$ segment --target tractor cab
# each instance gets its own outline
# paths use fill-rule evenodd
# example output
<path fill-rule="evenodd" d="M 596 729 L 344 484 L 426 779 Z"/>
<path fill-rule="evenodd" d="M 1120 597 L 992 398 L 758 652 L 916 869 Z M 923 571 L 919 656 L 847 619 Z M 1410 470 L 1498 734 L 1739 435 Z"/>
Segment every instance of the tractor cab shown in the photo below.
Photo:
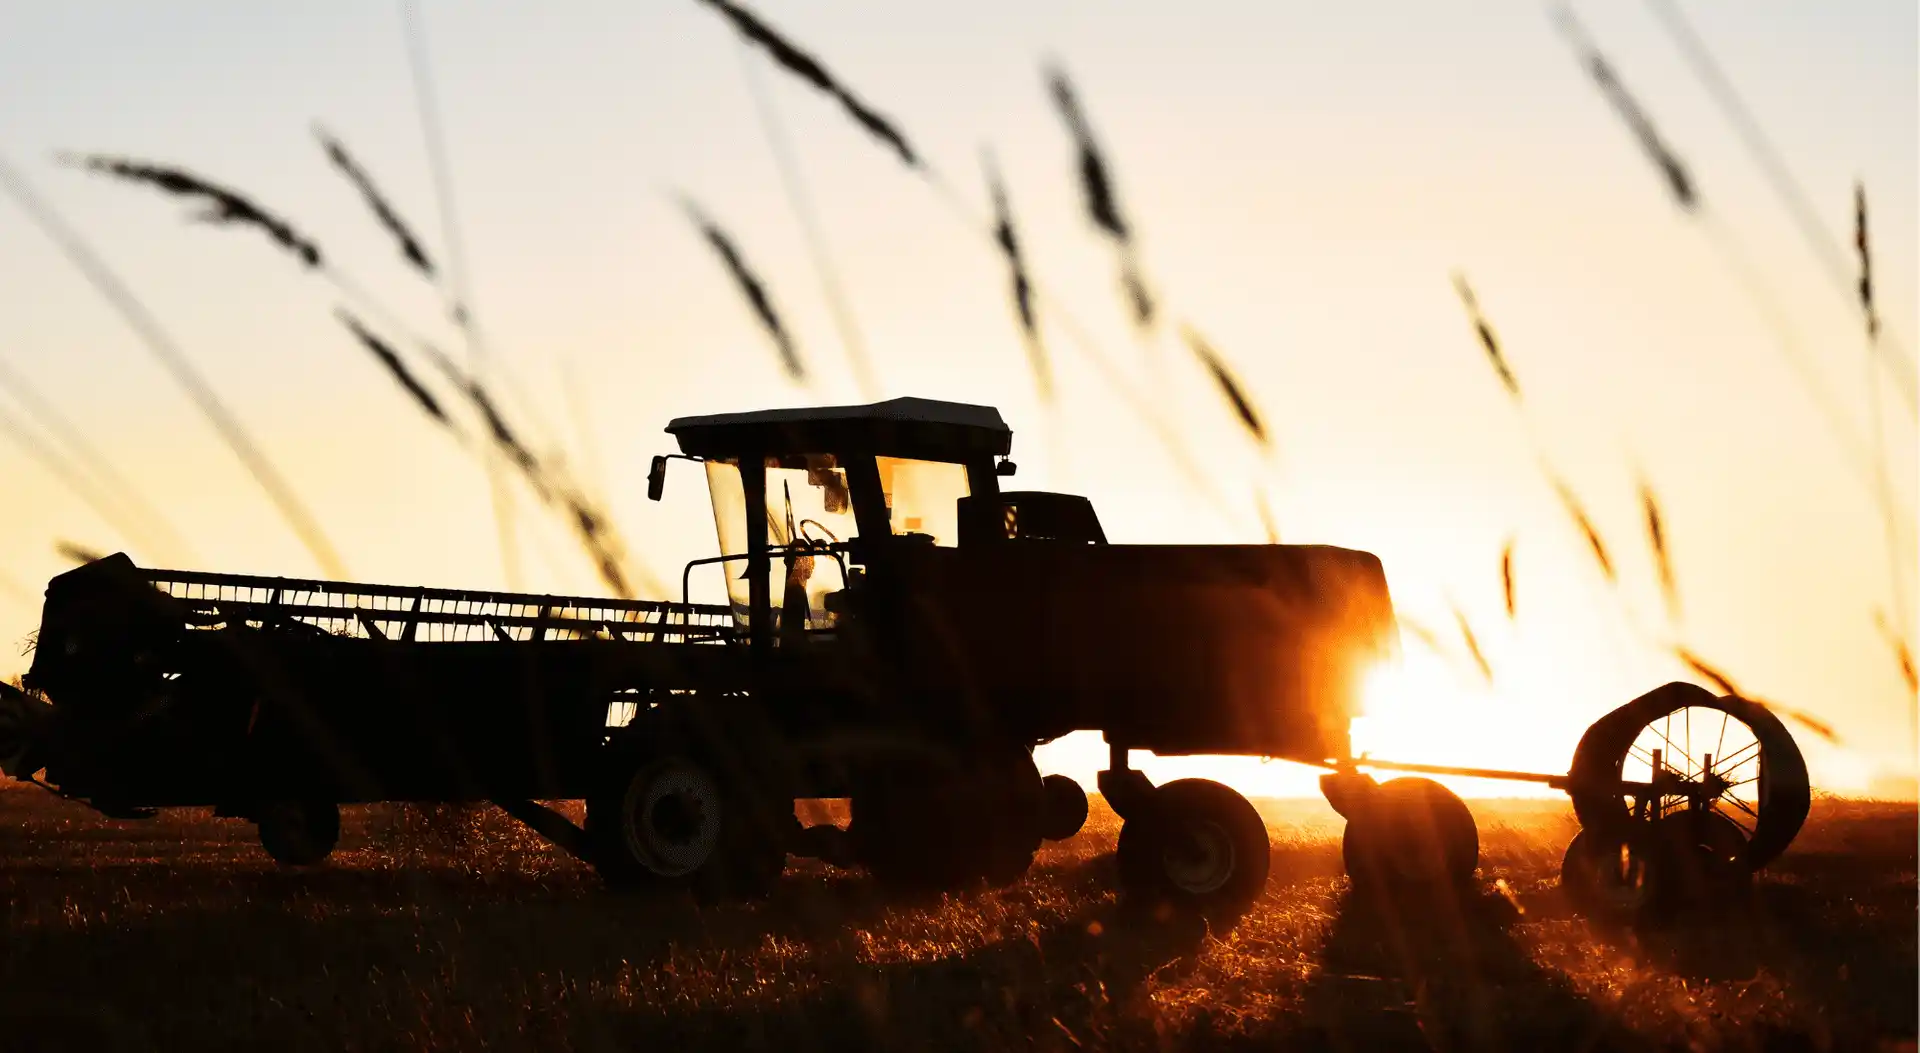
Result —
<path fill-rule="evenodd" d="M 669 458 L 703 463 L 712 502 L 720 555 L 690 562 L 683 577 L 683 593 L 697 567 L 709 563 L 723 568 L 731 606 L 756 648 L 830 637 L 850 614 L 869 572 L 884 571 L 902 549 L 976 547 L 1015 539 L 1105 542 L 1096 517 L 1085 498 L 1031 492 L 1002 493 L 999 480 L 1014 473 L 1010 428 L 992 407 L 911 398 L 864 405 L 786 409 L 677 418 L 666 428 L 679 442 L 680 454 L 655 457 L 649 479 L 649 497 L 660 499 Z"/>

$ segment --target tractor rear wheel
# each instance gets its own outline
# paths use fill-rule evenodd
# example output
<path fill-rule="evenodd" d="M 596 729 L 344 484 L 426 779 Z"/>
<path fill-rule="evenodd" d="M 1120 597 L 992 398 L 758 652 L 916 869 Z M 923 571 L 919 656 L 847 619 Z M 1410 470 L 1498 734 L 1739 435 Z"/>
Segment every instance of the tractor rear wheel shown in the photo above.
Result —
<path fill-rule="evenodd" d="M 1121 888 L 1129 899 L 1152 908 L 1167 907 L 1200 914 L 1216 924 L 1229 924 L 1240 917 L 1264 889 L 1271 865 L 1270 844 L 1265 823 L 1247 799 L 1223 784 L 1205 779 L 1181 779 L 1156 787 L 1144 802 L 1144 810 L 1124 821 L 1116 850 Z"/>
<path fill-rule="evenodd" d="M 288 866 L 312 866 L 324 860 L 337 844 L 340 832 L 340 815 L 338 805 L 332 802 L 302 801 L 268 802 L 258 807 L 255 814 L 257 830 L 263 849 L 278 863 Z"/>

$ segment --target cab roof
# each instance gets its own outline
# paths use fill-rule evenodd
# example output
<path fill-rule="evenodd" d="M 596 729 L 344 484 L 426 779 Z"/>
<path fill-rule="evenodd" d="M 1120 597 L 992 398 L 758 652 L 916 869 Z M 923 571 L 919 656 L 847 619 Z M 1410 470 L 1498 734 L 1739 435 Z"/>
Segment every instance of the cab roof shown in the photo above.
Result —
<path fill-rule="evenodd" d="M 988 456 L 1003 456 L 1010 452 L 1011 431 L 994 407 L 907 397 L 862 405 L 791 408 L 676 418 L 666 426 L 685 454 L 709 457 L 776 454 L 837 453 L 908 457 L 962 462 Z"/>

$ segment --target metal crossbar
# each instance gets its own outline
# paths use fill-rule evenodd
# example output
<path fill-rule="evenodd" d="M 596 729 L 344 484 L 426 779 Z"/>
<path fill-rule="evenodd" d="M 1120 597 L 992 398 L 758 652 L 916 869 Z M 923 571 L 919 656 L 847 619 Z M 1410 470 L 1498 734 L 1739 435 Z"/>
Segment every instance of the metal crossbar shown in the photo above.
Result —
<path fill-rule="evenodd" d="M 358 583 L 162 570 L 142 572 L 154 587 L 186 606 L 189 629 L 214 629 L 231 625 L 300 624 L 337 636 L 422 642 L 575 640 L 600 639 L 659 642 L 725 642 L 738 636 L 730 607 L 719 605 L 406 587 Z"/>

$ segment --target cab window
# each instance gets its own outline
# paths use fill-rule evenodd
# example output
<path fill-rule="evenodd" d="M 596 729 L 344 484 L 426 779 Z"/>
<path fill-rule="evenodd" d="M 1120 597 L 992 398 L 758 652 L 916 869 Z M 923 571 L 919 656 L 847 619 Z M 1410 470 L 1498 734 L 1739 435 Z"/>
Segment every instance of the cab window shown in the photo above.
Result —
<path fill-rule="evenodd" d="M 962 464 L 881 456 L 876 459 L 881 487 L 886 502 L 891 530 L 895 536 L 923 535 L 939 546 L 953 547 L 958 545 L 958 501 L 970 494 L 966 467 Z"/>

